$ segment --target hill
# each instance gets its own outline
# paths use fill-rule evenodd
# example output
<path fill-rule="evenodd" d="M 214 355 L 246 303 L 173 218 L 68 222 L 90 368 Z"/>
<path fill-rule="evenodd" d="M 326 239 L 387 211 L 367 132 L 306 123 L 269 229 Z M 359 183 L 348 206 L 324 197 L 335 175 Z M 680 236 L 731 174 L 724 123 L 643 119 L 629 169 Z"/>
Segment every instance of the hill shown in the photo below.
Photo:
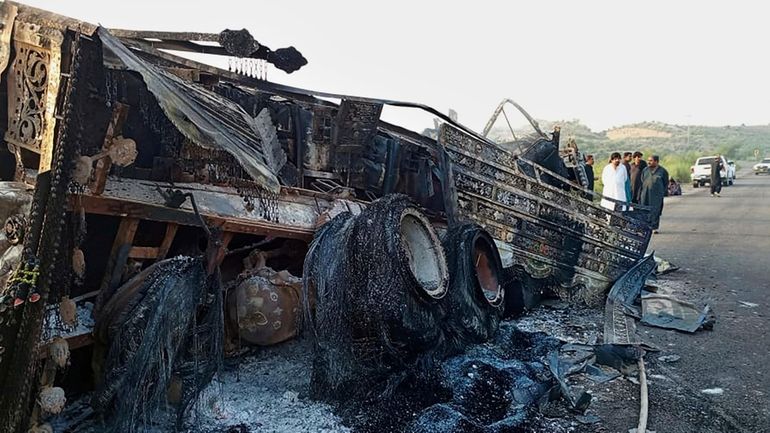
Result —
<path fill-rule="evenodd" d="M 596 155 L 597 165 L 602 166 L 610 154 L 615 151 L 642 151 L 645 155 L 656 154 L 661 156 L 663 165 L 667 167 L 672 176 L 680 180 L 688 180 L 690 166 L 697 157 L 718 152 L 733 160 L 754 160 L 754 150 L 759 148 L 760 156 L 770 155 L 770 125 L 749 125 L 714 127 L 710 126 L 668 124 L 660 122 L 642 122 L 618 127 L 605 131 L 595 132 L 577 120 L 554 121 L 537 120 L 544 132 L 552 131 L 554 125 L 561 125 L 562 143 L 571 137 L 575 139 L 582 152 Z M 488 135 L 498 143 L 511 140 L 511 134 L 507 127 L 502 127 L 498 124 Z M 532 132 L 531 127 L 516 128 L 517 136 Z"/>
<path fill-rule="evenodd" d="M 719 152 L 733 159 L 754 159 L 753 151 L 758 148 L 763 156 L 770 151 L 770 125 L 732 126 L 717 127 L 693 125 L 689 126 L 668 124 L 660 122 L 644 122 L 626 125 L 599 132 L 595 132 L 577 120 L 552 121 L 548 120 L 538 120 L 543 131 L 551 131 L 554 125 L 561 125 L 563 139 L 574 137 L 582 151 L 600 155 L 614 151 L 648 150 L 663 155 L 674 153 L 678 154 L 690 152 L 705 153 Z M 490 138 L 499 142 L 510 140 L 511 134 L 509 129 L 497 126 L 490 133 Z M 521 127 L 516 130 L 517 134 L 529 133 L 531 129 Z"/>

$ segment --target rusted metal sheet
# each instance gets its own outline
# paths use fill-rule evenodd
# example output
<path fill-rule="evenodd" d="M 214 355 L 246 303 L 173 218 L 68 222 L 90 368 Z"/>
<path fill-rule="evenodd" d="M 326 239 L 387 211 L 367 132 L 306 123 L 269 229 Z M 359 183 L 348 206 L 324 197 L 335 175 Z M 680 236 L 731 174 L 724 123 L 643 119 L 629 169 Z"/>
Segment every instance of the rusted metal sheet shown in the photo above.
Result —
<path fill-rule="evenodd" d="M 334 148 L 332 164 L 335 171 L 340 171 L 345 173 L 344 177 L 349 185 L 359 185 L 363 184 L 364 161 L 370 144 L 376 133 L 383 105 L 369 102 L 346 99 L 342 101 L 337 116 L 333 137 Z"/>
<path fill-rule="evenodd" d="M 17 20 L 14 29 L 14 38 L 15 59 L 9 72 L 8 96 L 8 128 L 4 138 L 9 144 L 31 150 L 41 155 L 39 169 L 43 171 L 50 169 L 56 119 L 55 111 L 60 81 L 61 46 L 63 39 L 62 33 L 57 30 Z"/>
<path fill-rule="evenodd" d="M 440 129 L 439 140 L 450 156 L 458 199 L 458 211 L 461 217 L 479 222 L 497 239 L 508 244 L 513 251 L 513 263 L 521 265 L 535 278 L 554 277 L 567 287 L 583 285 L 591 292 L 600 292 L 612 281 L 620 277 L 644 254 L 649 240 L 650 230 L 644 223 L 604 209 L 570 193 L 546 184 L 521 172 L 513 155 L 491 144 L 465 134 L 457 128 L 444 124 Z"/>

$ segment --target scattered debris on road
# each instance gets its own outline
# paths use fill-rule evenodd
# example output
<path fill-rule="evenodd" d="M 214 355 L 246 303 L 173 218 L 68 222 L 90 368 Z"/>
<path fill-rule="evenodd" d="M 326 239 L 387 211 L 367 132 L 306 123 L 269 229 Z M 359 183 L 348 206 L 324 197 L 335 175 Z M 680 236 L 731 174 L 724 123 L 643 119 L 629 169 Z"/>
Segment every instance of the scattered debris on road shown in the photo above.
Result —
<path fill-rule="evenodd" d="M 677 355 L 665 355 L 663 356 L 659 356 L 657 359 L 662 362 L 671 363 L 678 362 L 681 358 L 681 356 Z"/>
<path fill-rule="evenodd" d="M 693 333 L 702 327 L 708 316 L 710 308 L 707 304 L 705 307 L 700 308 L 689 302 L 683 301 L 672 296 L 654 293 L 644 293 L 641 298 L 642 312 L 641 322 L 647 325 Z"/>
<path fill-rule="evenodd" d="M 678 266 L 674 265 L 668 261 L 660 258 L 656 256 L 655 261 L 657 266 L 655 272 L 658 275 L 663 275 L 679 270 Z"/>

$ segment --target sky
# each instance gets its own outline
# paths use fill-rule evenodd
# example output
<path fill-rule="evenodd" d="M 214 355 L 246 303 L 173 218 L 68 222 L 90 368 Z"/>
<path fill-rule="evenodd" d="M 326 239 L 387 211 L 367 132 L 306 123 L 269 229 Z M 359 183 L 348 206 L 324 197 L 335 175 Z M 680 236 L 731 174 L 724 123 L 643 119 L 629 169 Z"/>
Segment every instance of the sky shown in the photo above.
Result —
<path fill-rule="evenodd" d="M 480 132 L 497 104 L 506 97 L 516 100 L 535 118 L 553 120 L 578 119 L 596 131 L 642 121 L 715 126 L 770 123 L 770 60 L 768 53 L 770 30 L 762 2 L 738 1 L 560 1 L 552 0 L 508 1 L 444 1 L 390 0 L 384 1 L 286 0 L 218 1 L 79 0 L 29 0 L 24 3 L 111 28 L 152 30 L 218 32 L 224 29 L 248 29 L 258 41 L 273 49 L 294 45 L 310 63 L 290 76 L 272 67 L 268 72 L 269 81 L 321 91 L 424 103 L 446 113 L 450 107 L 458 112 L 460 122 Z M 387 109 L 383 117 L 418 131 L 432 126 L 432 117 L 409 109 Z M 524 124 L 523 118 L 510 116 L 513 124 Z"/>

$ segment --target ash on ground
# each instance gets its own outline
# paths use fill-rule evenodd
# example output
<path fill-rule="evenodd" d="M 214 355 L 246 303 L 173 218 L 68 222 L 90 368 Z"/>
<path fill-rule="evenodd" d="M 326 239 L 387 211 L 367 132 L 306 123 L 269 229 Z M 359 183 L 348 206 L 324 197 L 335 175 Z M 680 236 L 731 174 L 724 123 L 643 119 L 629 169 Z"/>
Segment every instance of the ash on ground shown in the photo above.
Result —
<path fill-rule="evenodd" d="M 513 321 L 517 328 L 524 332 L 542 332 L 565 343 L 594 345 L 601 342 L 603 329 L 603 311 L 598 308 L 584 308 L 572 306 L 560 301 L 546 302 L 541 306 L 529 312 L 524 316 Z"/>
<path fill-rule="evenodd" d="M 190 422 L 190 431 L 209 432 L 251 432 L 274 433 L 313 432 L 329 433 L 350 431 L 333 412 L 331 406 L 307 398 L 312 366 L 312 348 L 309 343 L 299 340 L 273 347 L 260 349 L 255 353 L 226 360 L 224 369 L 201 395 L 197 408 Z"/>

